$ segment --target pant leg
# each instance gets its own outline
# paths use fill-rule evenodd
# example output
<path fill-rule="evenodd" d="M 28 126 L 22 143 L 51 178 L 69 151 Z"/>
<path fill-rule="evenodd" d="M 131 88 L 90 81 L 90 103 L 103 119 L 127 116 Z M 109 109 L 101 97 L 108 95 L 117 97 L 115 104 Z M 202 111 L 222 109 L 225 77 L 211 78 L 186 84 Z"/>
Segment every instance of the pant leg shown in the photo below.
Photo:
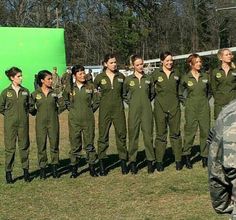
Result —
<path fill-rule="evenodd" d="M 46 146 L 47 142 L 48 129 L 47 128 L 36 121 L 36 140 L 38 152 L 38 159 L 39 167 L 41 168 L 45 168 L 47 166 L 47 162 L 48 162 Z"/>
<path fill-rule="evenodd" d="M 19 127 L 18 130 L 18 139 L 19 153 L 22 166 L 23 169 L 29 169 L 29 148 L 30 144 L 29 137 L 29 128 L 27 124 L 25 127 Z"/>
<path fill-rule="evenodd" d="M 106 112 L 100 111 L 99 114 L 99 130 L 98 147 L 98 155 L 99 159 L 103 159 L 107 157 L 106 155 L 106 151 L 109 146 L 109 132 L 111 125 L 112 122 L 110 117 L 108 113 Z"/>
<path fill-rule="evenodd" d="M 189 155 L 191 154 L 191 150 L 194 140 L 197 131 L 198 125 L 198 121 L 196 116 L 196 112 L 194 112 L 194 109 L 190 108 L 189 110 L 186 106 L 185 113 L 185 118 L 184 135 L 184 143 L 182 155 Z"/>
<path fill-rule="evenodd" d="M 143 111 L 141 115 L 141 127 L 143 135 L 144 143 L 145 147 L 146 159 L 149 161 L 154 161 L 155 159 L 155 155 L 153 145 L 153 117 L 151 107 L 150 105 L 150 109 L 148 108 Z"/>
<path fill-rule="evenodd" d="M 82 131 L 83 135 L 83 140 L 84 142 L 83 147 L 86 152 L 87 156 L 88 163 L 90 164 L 94 164 L 96 161 L 97 157 L 96 150 L 94 146 L 94 140 L 95 134 L 94 129 L 95 131 L 95 124 L 94 117 L 92 114 L 92 118 L 91 120 L 87 122 L 86 126 L 84 126 Z"/>
<path fill-rule="evenodd" d="M 52 122 L 48 125 L 48 134 L 50 146 L 50 152 L 51 160 L 51 164 L 59 164 L 59 123 L 58 119 Z"/>
<path fill-rule="evenodd" d="M 156 131 L 155 146 L 155 150 L 156 158 L 157 162 L 162 162 L 165 153 L 167 142 L 167 115 L 161 108 L 161 107 L 156 104 L 154 110 L 154 115 Z"/>
<path fill-rule="evenodd" d="M 113 116 L 113 122 L 115 130 L 115 134 L 116 140 L 117 149 L 119 156 L 120 159 L 127 160 L 127 154 L 126 137 L 127 130 L 126 128 L 126 124 L 125 115 L 123 110 L 119 111 L 121 112 L 116 112 Z"/>
<path fill-rule="evenodd" d="M 69 154 L 70 154 L 71 165 L 76 165 L 78 162 L 79 157 L 80 159 L 80 153 L 82 149 L 82 138 L 81 133 L 82 129 L 81 128 L 78 124 L 74 123 L 74 119 L 72 118 L 71 120 L 69 117 L 69 137 L 71 149 Z"/>
<path fill-rule="evenodd" d="M 14 126 L 9 124 L 5 121 L 4 122 L 4 135 L 5 153 L 5 170 L 8 171 L 12 171 L 13 167 L 14 160 L 15 156 L 16 147 L 17 131 L 17 127 Z"/>
<path fill-rule="evenodd" d="M 200 137 L 200 153 L 202 157 L 208 157 L 208 149 L 206 145 L 206 142 L 209 134 L 210 128 L 210 109 L 207 107 L 205 107 L 205 110 L 199 115 L 199 119 Z"/>
<path fill-rule="evenodd" d="M 136 113 L 129 110 L 128 121 L 128 130 L 129 140 L 128 149 L 129 161 L 132 162 L 136 162 L 136 160 L 138 149 L 139 134 L 140 130 L 141 121 L 140 116 Z"/>
<path fill-rule="evenodd" d="M 180 133 L 180 125 L 181 113 L 180 109 L 177 109 L 176 113 L 172 116 L 170 114 L 168 119 L 169 125 L 169 133 L 170 141 L 175 158 L 175 161 L 181 161 L 182 151 L 182 139 Z"/>

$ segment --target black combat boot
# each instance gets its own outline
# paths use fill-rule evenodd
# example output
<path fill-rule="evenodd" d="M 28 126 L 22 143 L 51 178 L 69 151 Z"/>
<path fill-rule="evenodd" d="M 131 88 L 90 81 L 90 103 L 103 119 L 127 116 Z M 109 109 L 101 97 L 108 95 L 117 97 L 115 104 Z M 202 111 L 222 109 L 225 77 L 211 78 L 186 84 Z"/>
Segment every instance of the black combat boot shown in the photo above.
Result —
<path fill-rule="evenodd" d="M 13 181 L 11 171 L 7 171 L 6 174 L 6 183 L 9 184 L 13 184 Z"/>
<path fill-rule="evenodd" d="M 130 168 L 131 174 L 135 175 L 136 173 L 137 175 L 138 170 L 135 162 L 131 162 L 130 164 Z"/>
<path fill-rule="evenodd" d="M 147 161 L 147 170 L 149 174 L 153 173 L 154 171 L 153 161 Z"/>
<path fill-rule="evenodd" d="M 164 167 L 162 162 L 157 162 L 156 164 L 156 168 L 158 172 L 163 172 L 164 171 Z"/>
<path fill-rule="evenodd" d="M 40 179 L 41 179 L 45 180 L 46 178 L 46 169 L 45 168 L 41 168 L 40 171 Z"/>
<path fill-rule="evenodd" d="M 93 164 L 89 164 L 89 171 L 91 176 L 94 177 L 98 177 L 99 176 L 96 171 L 95 169 L 95 165 Z"/>
<path fill-rule="evenodd" d="M 120 162 L 121 167 L 121 171 L 123 175 L 129 174 L 128 173 L 128 168 L 126 162 L 127 161 L 122 159 Z"/>
<path fill-rule="evenodd" d="M 23 169 L 23 174 L 25 183 L 26 182 L 30 182 L 31 180 L 30 179 L 30 175 L 28 169 Z"/>
<path fill-rule="evenodd" d="M 59 178 L 60 177 L 58 172 L 58 168 L 57 164 L 53 164 L 52 167 L 52 174 L 53 178 Z"/>
<path fill-rule="evenodd" d="M 191 161 L 190 155 L 186 155 L 185 158 L 185 164 L 187 169 L 192 169 L 193 167 Z"/>
<path fill-rule="evenodd" d="M 203 168 L 206 168 L 208 165 L 208 158 L 206 157 L 202 157 L 202 164 Z"/>
<path fill-rule="evenodd" d="M 99 161 L 100 175 L 101 176 L 106 176 L 107 174 L 105 169 L 104 162 L 101 158 Z"/>
<path fill-rule="evenodd" d="M 179 171 L 183 168 L 182 162 L 180 161 L 176 161 L 176 170 Z"/>
<path fill-rule="evenodd" d="M 78 170 L 77 172 L 78 168 L 77 165 L 73 165 L 71 168 L 71 174 L 70 178 L 76 178 L 78 175 Z"/>

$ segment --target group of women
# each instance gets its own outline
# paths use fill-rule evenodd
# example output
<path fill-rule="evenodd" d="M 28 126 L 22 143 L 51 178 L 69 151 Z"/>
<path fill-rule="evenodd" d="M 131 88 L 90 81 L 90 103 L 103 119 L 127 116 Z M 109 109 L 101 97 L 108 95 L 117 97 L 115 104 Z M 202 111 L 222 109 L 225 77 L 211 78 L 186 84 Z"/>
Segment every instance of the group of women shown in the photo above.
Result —
<path fill-rule="evenodd" d="M 28 90 L 21 85 L 22 79 L 22 71 L 14 66 L 5 72 L 12 84 L 2 92 L 0 98 L 0 111 L 4 116 L 5 166 L 7 183 L 13 183 L 12 173 L 17 139 L 22 164 L 24 180 L 30 182 L 29 165 L 29 121 L 28 114 L 36 115 L 36 138 L 38 153 L 38 160 L 41 179 L 46 179 L 46 167 L 48 163 L 46 149 L 47 137 L 50 143 L 51 165 L 53 178 L 58 178 L 59 152 L 59 125 L 58 114 L 68 108 L 68 117 L 71 169 L 71 177 L 75 179 L 78 175 L 78 163 L 80 159 L 82 147 L 85 150 L 91 177 L 99 176 L 94 166 L 99 158 L 99 174 L 103 176 L 107 175 L 106 162 L 106 152 L 109 145 L 109 131 L 112 124 L 114 125 L 117 150 L 119 156 L 122 174 L 127 174 L 129 170 L 126 162 L 130 162 L 130 172 L 135 175 L 138 171 L 136 160 L 137 156 L 140 128 L 142 132 L 146 156 L 148 173 L 153 173 L 156 169 L 160 172 L 164 170 L 163 160 L 167 143 L 167 134 L 169 129 L 169 137 L 176 163 L 176 170 L 181 170 L 185 163 L 187 169 L 192 169 L 191 156 L 191 150 L 198 127 L 200 131 L 200 151 L 203 167 L 207 166 L 208 149 L 206 143 L 210 127 L 210 113 L 209 100 L 213 94 L 214 100 L 214 113 L 215 119 L 223 107 L 236 97 L 236 71 L 232 62 L 233 56 L 229 49 L 220 49 L 217 56 L 221 62 L 221 66 L 210 73 L 202 72 L 202 58 L 197 54 L 191 54 L 187 60 L 189 67 L 187 74 L 181 74 L 173 67 L 173 56 L 169 51 L 161 54 L 161 67 L 148 76 L 144 72 L 144 63 L 142 57 L 138 55 L 131 56 L 131 62 L 133 69 L 133 74 L 126 77 L 117 70 L 117 60 L 113 54 L 106 55 L 103 62 L 104 67 L 103 72 L 96 77 L 93 83 L 87 81 L 84 67 L 80 65 L 73 66 L 70 82 L 62 93 L 56 93 L 52 88 L 52 75 L 48 70 L 43 70 L 38 73 L 39 88 L 30 94 Z M 180 131 L 180 123 L 181 115 L 180 102 L 184 106 L 185 114 L 184 143 L 182 148 L 182 139 Z M 97 151 L 94 145 L 94 136 L 95 124 L 94 113 L 99 107 L 98 126 L 99 132 L 97 144 Z M 126 121 L 124 109 L 124 101 L 129 105 L 128 120 L 128 148 L 126 144 Z M 155 142 L 153 145 L 153 117 L 155 122 Z M 154 108 L 152 108 L 152 100 L 154 100 Z"/>

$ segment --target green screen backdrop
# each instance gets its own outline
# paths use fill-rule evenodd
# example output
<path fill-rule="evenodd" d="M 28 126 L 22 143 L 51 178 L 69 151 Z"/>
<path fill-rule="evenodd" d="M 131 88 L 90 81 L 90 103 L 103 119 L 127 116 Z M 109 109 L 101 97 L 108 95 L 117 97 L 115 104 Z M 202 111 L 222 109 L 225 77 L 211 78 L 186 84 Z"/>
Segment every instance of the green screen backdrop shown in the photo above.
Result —
<path fill-rule="evenodd" d="M 21 69 L 23 74 L 23 85 L 31 91 L 35 90 L 34 89 L 34 75 L 41 70 L 46 69 L 51 72 L 53 67 L 57 66 L 59 75 L 65 71 L 66 65 L 65 53 L 64 36 L 64 29 L 36 28 L 22 28 L 4 27 L 0 27 L 0 92 L 11 83 L 6 76 L 4 71 L 14 66 L 15 66 Z"/>

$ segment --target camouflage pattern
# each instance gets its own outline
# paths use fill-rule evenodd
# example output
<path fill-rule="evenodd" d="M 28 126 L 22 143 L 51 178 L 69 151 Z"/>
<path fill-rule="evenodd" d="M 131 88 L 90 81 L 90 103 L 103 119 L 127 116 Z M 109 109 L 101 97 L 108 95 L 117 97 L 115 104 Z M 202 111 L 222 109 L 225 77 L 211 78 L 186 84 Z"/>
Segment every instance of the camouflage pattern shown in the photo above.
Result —
<path fill-rule="evenodd" d="M 217 213 L 232 213 L 232 219 L 236 220 L 236 159 L 236 100 L 233 100 L 229 105 L 225 106 L 219 115 L 214 128 L 211 131 L 207 141 L 209 146 L 208 168 L 210 193 L 213 207 Z"/>
<path fill-rule="evenodd" d="M 61 92 L 62 88 L 61 80 L 59 75 L 58 74 L 53 72 L 52 75 L 52 89 L 58 94 Z"/>

